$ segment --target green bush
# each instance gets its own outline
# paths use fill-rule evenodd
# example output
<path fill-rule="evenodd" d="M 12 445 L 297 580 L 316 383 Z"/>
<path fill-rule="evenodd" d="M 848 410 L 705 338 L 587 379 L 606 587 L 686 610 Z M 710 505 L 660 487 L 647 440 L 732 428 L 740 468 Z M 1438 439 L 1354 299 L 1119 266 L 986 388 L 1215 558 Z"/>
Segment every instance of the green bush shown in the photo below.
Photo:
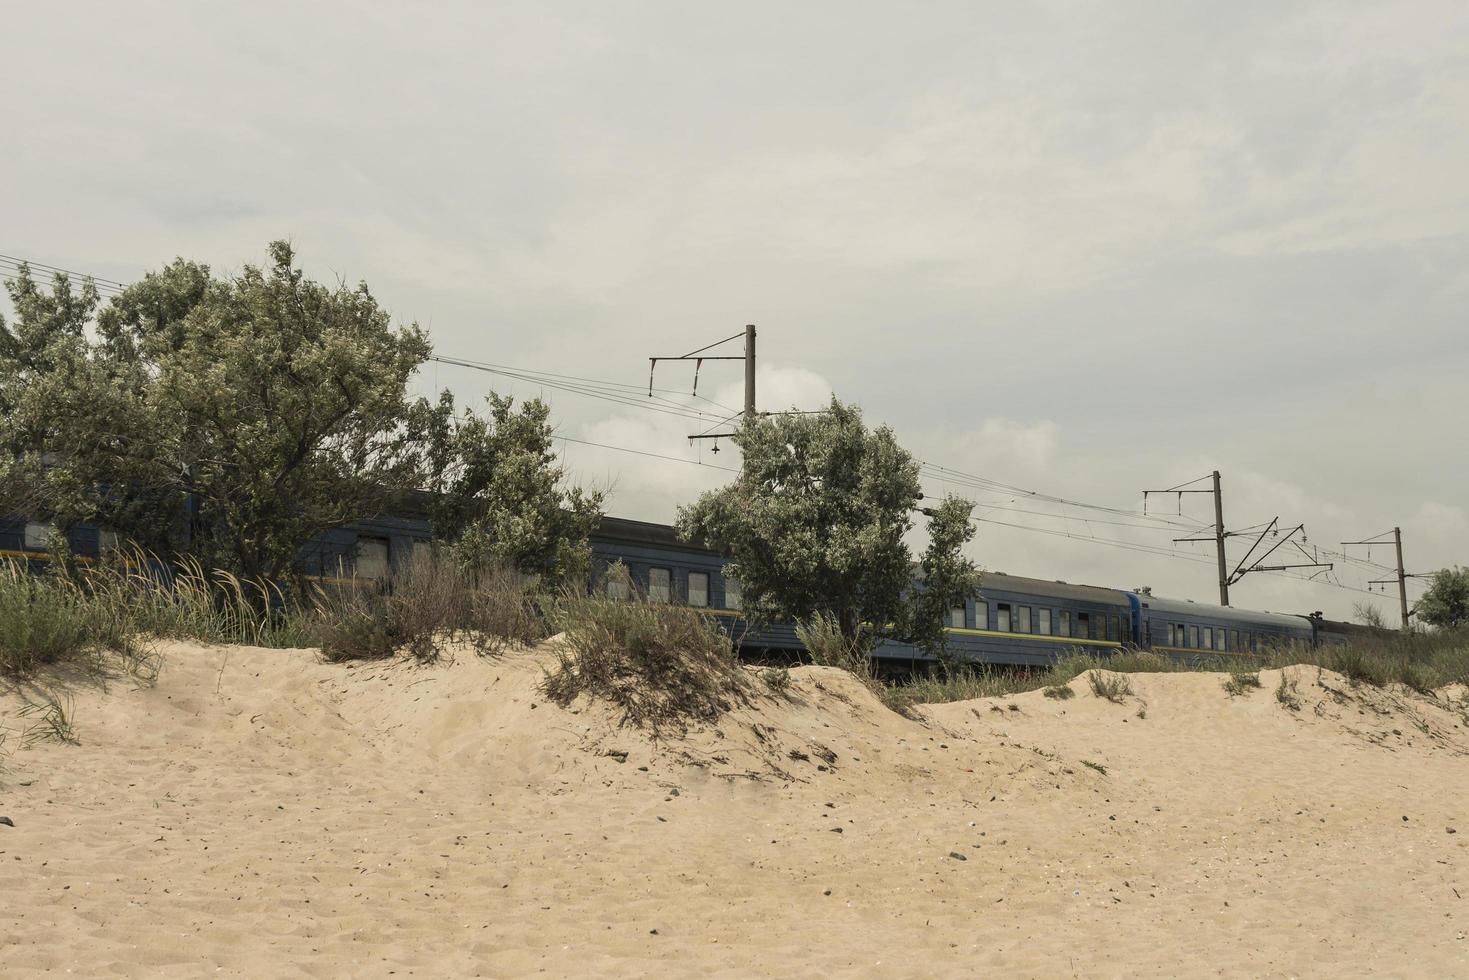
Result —
<path fill-rule="evenodd" d="M 748 682 L 729 638 L 712 618 L 689 607 L 653 602 L 639 596 L 622 600 L 570 591 L 559 596 L 550 608 L 551 625 L 563 635 L 555 666 L 547 672 L 542 685 L 547 697 L 564 706 L 583 695 L 608 701 L 621 710 L 624 722 L 656 731 L 717 718 L 748 694 Z"/>
<path fill-rule="evenodd" d="M 28 676 L 40 667 L 89 656 L 98 646 L 98 616 L 87 604 L 82 595 L 59 580 L 32 575 L 12 564 L 0 577 L 0 673 L 13 677 Z"/>

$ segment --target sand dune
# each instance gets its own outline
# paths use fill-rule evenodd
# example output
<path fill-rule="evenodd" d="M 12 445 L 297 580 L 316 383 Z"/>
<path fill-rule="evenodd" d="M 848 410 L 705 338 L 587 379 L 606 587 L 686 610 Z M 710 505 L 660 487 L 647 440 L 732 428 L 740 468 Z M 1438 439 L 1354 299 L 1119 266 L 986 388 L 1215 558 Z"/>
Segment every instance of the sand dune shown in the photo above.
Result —
<path fill-rule="evenodd" d="M 1276 700 L 1279 672 L 1264 672 L 1262 689 L 1231 699 L 1215 674 L 1134 675 L 1121 705 L 1096 697 L 1083 677 L 1067 701 L 1036 694 L 923 708 L 923 722 L 893 716 L 847 675 L 818 667 L 793 670 L 789 696 L 763 696 L 711 727 L 658 741 L 623 727 L 599 704 L 549 705 L 536 689 L 546 650 L 486 660 L 464 652 L 447 666 L 324 666 L 309 652 L 171 645 L 157 687 L 70 688 L 79 745 L 22 744 L 18 694 L 0 700 L 8 754 L 0 780 L 0 882 L 4 975 L 476 976 L 1203 976 L 1469 975 L 1469 719 L 1450 691 L 1433 698 L 1352 687 L 1339 676 L 1293 667 L 1297 711 Z"/>

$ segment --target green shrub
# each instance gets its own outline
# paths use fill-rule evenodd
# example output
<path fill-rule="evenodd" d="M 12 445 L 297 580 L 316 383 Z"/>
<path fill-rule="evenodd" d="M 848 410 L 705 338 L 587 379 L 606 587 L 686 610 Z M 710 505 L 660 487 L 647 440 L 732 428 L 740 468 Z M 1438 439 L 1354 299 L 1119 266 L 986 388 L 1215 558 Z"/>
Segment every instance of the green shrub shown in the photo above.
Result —
<path fill-rule="evenodd" d="M 90 656 L 98 645 L 98 618 L 79 592 L 57 579 L 32 575 L 19 566 L 12 565 L 0 573 L 0 673 L 14 677 L 28 676 L 40 667 Z"/>
<path fill-rule="evenodd" d="M 1223 684 L 1224 690 L 1232 697 L 1246 695 L 1251 689 L 1258 689 L 1263 686 L 1257 673 L 1247 672 L 1232 672 L 1230 676 Z"/>
<path fill-rule="evenodd" d="M 1119 704 L 1123 702 L 1124 697 L 1133 693 L 1129 680 L 1125 675 L 1101 670 L 1093 670 L 1088 675 L 1088 680 L 1094 695 Z"/>
<path fill-rule="evenodd" d="M 790 673 L 788 669 L 781 667 L 771 667 L 761 671 L 760 677 L 772 691 L 778 693 L 784 693 L 788 690 L 790 681 Z"/>
<path fill-rule="evenodd" d="M 748 694 L 748 682 L 728 637 L 712 618 L 689 607 L 653 602 L 639 596 L 621 600 L 569 591 L 556 598 L 549 610 L 552 627 L 563 635 L 555 666 L 544 675 L 543 690 L 551 700 L 564 706 L 583 695 L 607 701 L 622 711 L 623 722 L 655 730 L 716 719 Z"/>

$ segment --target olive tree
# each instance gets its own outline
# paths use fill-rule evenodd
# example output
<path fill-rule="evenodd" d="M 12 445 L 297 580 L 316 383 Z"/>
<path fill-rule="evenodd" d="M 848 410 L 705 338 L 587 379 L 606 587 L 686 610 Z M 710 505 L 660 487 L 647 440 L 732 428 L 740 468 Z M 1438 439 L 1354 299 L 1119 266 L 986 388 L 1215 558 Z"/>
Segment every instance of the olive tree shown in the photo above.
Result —
<path fill-rule="evenodd" d="M 913 561 L 904 540 L 922 497 L 918 462 L 898 444 L 889 428 L 868 429 L 858 408 L 833 398 L 827 411 L 816 414 L 782 414 L 745 421 L 734 438 L 744 457 L 737 480 L 679 509 L 678 528 L 681 536 L 730 556 L 728 571 L 740 581 L 743 608 L 752 620 L 802 622 L 829 616 L 853 649 L 869 644 L 879 631 L 904 628 L 914 616 L 908 601 Z M 949 544 L 959 535 L 944 533 Z"/>
<path fill-rule="evenodd" d="M 288 243 L 274 242 L 265 268 L 248 265 L 237 275 L 217 276 L 205 265 L 180 259 L 132 285 L 98 313 L 96 292 L 85 286 L 78 295 L 60 278 L 48 298 L 25 271 L 9 287 L 16 312 L 15 327 L 0 327 L 0 395 L 9 505 L 59 523 L 94 522 L 159 551 L 180 551 L 248 578 L 281 579 L 312 535 L 388 509 L 397 494 L 418 482 L 417 447 L 408 439 L 407 381 L 431 350 L 418 326 L 396 327 L 364 284 L 326 286 L 305 278 Z"/>
<path fill-rule="evenodd" d="M 591 556 L 587 540 L 599 523 L 604 494 L 569 486 L 554 450 L 548 405 L 534 398 L 515 410 L 513 399 L 490 393 L 487 415 L 456 411 L 453 396 L 446 390 L 435 405 L 421 400 L 414 408 L 413 432 L 423 447 L 434 534 L 451 542 L 452 553 L 467 567 L 478 570 L 493 566 L 512 567 L 552 585 L 585 580 Z"/>
<path fill-rule="evenodd" d="M 1422 622 L 1435 627 L 1450 629 L 1469 624 L 1469 569 L 1456 567 L 1442 569 L 1432 574 L 1428 587 L 1423 596 L 1417 600 L 1413 608 L 1414 615 Z"/>
<path fill-rule="evenodd" d="M 978 567 L 962 550 L 974 536 L 975 528 L 971 518 L 974 502 L 950 495 L 945 497 L 938 506 L 924 511 L 928 518 L 928 543 L 918 563 L 918 583 L 911 596 L 911 616 L 907 626 L 907 639 L 943 663 L 949 663 L 947 621 L 949 610 L 964 606 L 968 599 L 978 595 L 980 575 Z"/>

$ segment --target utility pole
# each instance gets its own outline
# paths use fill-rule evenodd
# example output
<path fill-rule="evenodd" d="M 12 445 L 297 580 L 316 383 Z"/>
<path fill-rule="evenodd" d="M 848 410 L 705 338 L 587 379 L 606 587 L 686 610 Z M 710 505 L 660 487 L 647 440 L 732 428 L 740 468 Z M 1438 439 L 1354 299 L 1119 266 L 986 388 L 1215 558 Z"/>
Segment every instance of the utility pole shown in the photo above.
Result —
<path fill-rule="evenodd" d="M 745 384 L 744 417 L 747 424 L 754 421 L 756 414 L 756 327 L 752 323 L 745 326 Z"/>
<path fill-rule="evenodd" d="M 1213 493 L 1216 518 L 1214 540 L 1216 544 L 1221 606 L 1229 606 L 1230 577 L 1227 571 L 1227 563 L 1225 543 L 1226 534 L 1223 520 L 1221 479 L 1219 471 L 1215 470 L 1212 474 L 1212 490 L 1186 489 L 1192 484 L 1201 481 L 1196 480 L 1165 490 L 1144 490 L 1144 513 L 1146 513 L 1148 494 L 1175 493 L 1179 495 L 1181 514 L 1181 495 L 1187 493 Z M 1200 541 L 1209 539 L 1186 538 L 1175 541 Z"/>
<path fill-rule="evenodd" d="M 1184 493 L 1211 493 L 1214 499 L 1215 511 L 1214 533 L 1212 537 L 1191 537 L 1174 539 L 1175 543 L 1213 541 L 1216 545 L 1219 580 L 1220 605 L 1229 606 L 1229 587 L 1251 572 L 1275 571 L 1312 567 L 1330 570 L 1333 564 L 1318 562 L 1318 555 L 1306 551 L 1303 545 L 1306 541 L 1303 525 L 1298 525 L 1281 537 L 1277 529 L 1279 518 L 1272 520 L 1259 535 L 1232 572 L 1228 571 L 1225 539 L 1237 533 L 1225 531 L 1223 518 L 1221 476 L 1216 469 L 1211 474 L 1165 490 L 1144 490 L 1144 514 L 1146 510 L 1148 494 L 1178 494 L 1181 513 L 1181 498 Z M 1291 544 L 1309 561 L 1302 563 L 1265 566 L 1259 563 L 1287 542 Z M 1265 538 L 1272 531 L 1278 540 L 1249 567 L 1245 567 Z M 1213 481 L 1210 489 L 1190 488 L 1206 479 Z M 1294 535 L 1301 531 L 1301 542 L 1295 542 Z"/>
<path fill-rule="evenodd" d="M 1427 577 L 1423 574 L 1406 572 L 1403 557 L 1401 528 L 1396 526 L 1389 532 L 1384 532 L 1371 538 L 1358 541 L 1342 542 L 1343 547 L 1351 545 L 1362 545 L 1367 546 L 1387 544 L 1384 538 L 1392 534 L 1396 560 L 1396 574 L 1394 579 L 1373 580 L 1368 583 L 1369 587 L 1375 585 L 1388 585 L 1396 582 L 1399 594 L 1401 624 L 1404 631 L 1409 630 L 1411 613 L 1408 604 L 1406 590 L 1406 582 L 1407 578 Z"/>
<path fill-rule="evenodd" d="M 742 414 L 746 423 L 752 423 L 756 417 L 756 326 L 748 323 L 742 332 L 678 357 L 650 357 L 649 396 L 653 394 L 654 375 L 658 361 L 695 361 L 692 394 L 696 396 L 699 374 L 704 361 L 743 361 L 745 386 L 743 412 L 715 424 L 716 428 Z M 741 338 L 745 341 L 744 355 L 709 355 L 704 352 Z M 689 436 L 689 440 L 700 439 L 716 439 L 713 451 L 718 452 L 717 439 L 734 437 L 734 432 L 711 432 L 707 431 Z"/>
<path fill-rule="evenodd" d="M 1400 527 L 1395 526 L 1393 530 L 1397 563 L 1397 577 L 1399 589 L 1400 607 L 1402 629 L 1406 632 L 1409 628 L 1409 612 L 1406 593 L 1406 575 L 1404 565 L 1402 547 L 1402 539 Z"/>
<path fill-rule="evenodd" d="M 1227 571 L 1224 522 L 1222 508 L 1222 500 L 1221 479 L 1219 471 L 1215 470 L 1212 474 L 1213 490 L 1216 519 L 1215 532 L 1221 605 L 1226 607 L 1230 606 L 1229 595 L 1229 577 Z"/>

